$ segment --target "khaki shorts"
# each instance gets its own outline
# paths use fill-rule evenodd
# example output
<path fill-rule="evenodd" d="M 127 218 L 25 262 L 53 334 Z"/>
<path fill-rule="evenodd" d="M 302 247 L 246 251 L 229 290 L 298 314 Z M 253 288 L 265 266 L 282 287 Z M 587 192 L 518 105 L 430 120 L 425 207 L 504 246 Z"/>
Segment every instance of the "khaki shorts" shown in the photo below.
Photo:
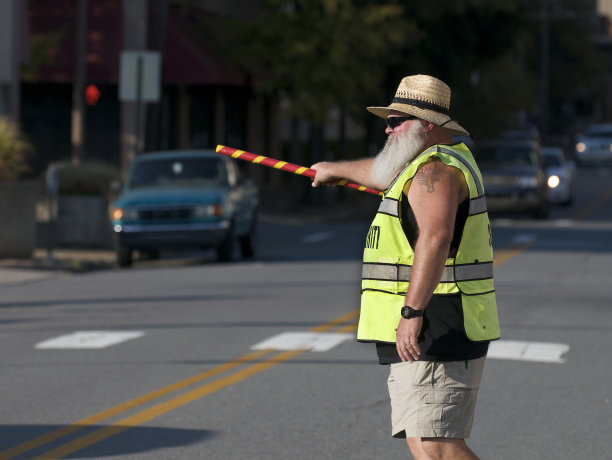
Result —
<path fill-rule="evenodd" d="M 411 363 L 406 362 L 391 364 L 388 383 L 392 412 L 392 436 L 399 438 L 411 437 L 454 438 L 464 439 L 469 437 L 473 421 L 477 394 L 486 357 L 465 361 L 436 362 L 418 361 Z"/>

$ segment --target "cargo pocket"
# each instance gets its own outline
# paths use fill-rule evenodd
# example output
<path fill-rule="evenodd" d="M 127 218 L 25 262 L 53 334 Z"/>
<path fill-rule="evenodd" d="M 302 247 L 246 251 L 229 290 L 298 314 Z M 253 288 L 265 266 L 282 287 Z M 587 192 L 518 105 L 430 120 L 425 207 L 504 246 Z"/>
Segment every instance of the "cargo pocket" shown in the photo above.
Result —
<path fill-rule="evenodd" d="M 465 392 L 462 390 L 421 390 L 420 395 L 421 401 L 419 415 L 419 425 L 424 428 L 431 428 L 435 432 L 437 436 L 445 436 L 445 432 L 437 430 L 445 430 L 454 426 L 457 420 L 462 418 L 463 410 L 463 403 L 465 399 Z"/>
<path fill-rule="evenodd" d="M 420 392 L 421 411 L 419 415 L 420 421 L 424 427 L 429 427 L 437 437 L 469 437 L 472 425 L 477 394 L 485 358 L 475 360 L 447 362 L 443 364 L 437 362 L 434 366 L 433 378 L 430 387 L 421 387 Z"/>

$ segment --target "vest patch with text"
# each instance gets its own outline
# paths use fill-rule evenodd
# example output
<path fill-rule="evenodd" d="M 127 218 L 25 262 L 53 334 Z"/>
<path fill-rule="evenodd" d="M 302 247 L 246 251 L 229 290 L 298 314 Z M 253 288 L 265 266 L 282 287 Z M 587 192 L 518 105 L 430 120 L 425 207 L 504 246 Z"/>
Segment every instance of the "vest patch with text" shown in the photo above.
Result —
<path fill-rule="evenodd" d="M 371 225 L 367 235 L 365 247 L 369 249 L 378 249 L 381 228 L 377 225 Z"/>

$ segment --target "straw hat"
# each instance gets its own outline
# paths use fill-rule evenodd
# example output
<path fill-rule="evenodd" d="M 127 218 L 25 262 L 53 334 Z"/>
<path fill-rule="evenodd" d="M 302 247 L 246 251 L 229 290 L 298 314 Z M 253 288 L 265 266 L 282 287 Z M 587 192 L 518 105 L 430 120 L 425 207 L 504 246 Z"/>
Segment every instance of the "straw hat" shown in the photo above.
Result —
<path fill-rule="evenodd" d="M 448 129 L 454 134 L 471 136 L 466 130 L 450 117 L 450 105 L 451 91 L 448 85 L 436 78 L 425 75 L 412 75 L 402 79 L 391 104 L 386 107 L 367 107 L 368 111 L 382 118 L 387 118 L 388 114 L 393 110 L 417 117 Z"/>

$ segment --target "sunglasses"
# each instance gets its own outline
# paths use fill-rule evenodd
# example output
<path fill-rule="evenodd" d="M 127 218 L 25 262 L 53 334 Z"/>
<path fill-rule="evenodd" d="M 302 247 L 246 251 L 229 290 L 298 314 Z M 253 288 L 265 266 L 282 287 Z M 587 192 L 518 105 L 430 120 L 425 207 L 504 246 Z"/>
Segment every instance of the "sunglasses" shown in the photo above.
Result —
<path fill-rule="evenodd" d="M 409 116 L 407 117 L 390 117 L 385 119 L 386 123 L 389 128 L 393 130 L 405 122 L 409 120 L 412 120 L 418 118 L 414 116 Z"/>

